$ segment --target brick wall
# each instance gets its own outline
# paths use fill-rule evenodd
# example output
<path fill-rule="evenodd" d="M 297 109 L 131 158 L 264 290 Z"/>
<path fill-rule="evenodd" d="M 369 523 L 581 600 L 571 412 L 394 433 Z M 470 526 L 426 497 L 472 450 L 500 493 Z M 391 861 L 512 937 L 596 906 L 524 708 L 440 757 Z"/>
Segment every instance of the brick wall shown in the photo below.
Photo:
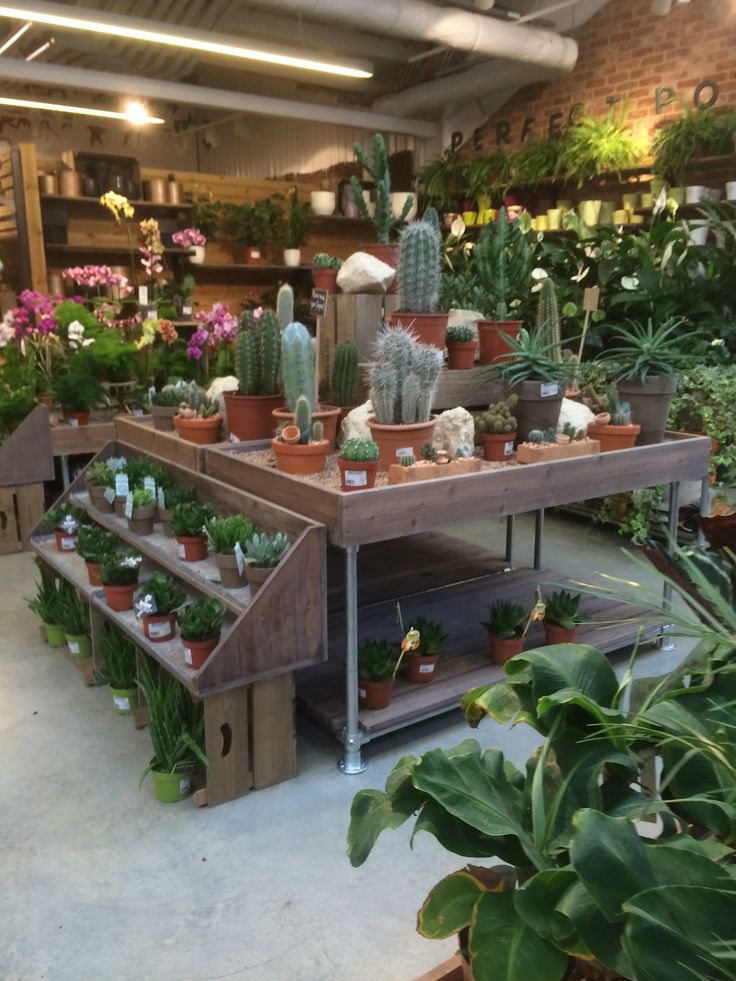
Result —
<path fill-rule="evenodd" d="M 530 138 L 550 135 L 550 115 L 554 114 L 552 125 L 564 125 L 573 106 L 582 101 L 593 116 L 604 116 L 608 109 L 607 96 L 621 96 L 628 100 L 628 123 L 637 131 L 650 135 L 657 123 L 682 112 L 676 100 L 657 114 L 655 104 L 657 89 L 667 87 L 692 106 L 696 86 L 707 80 L 716 82 L 719 90 L 716 106 L 736 105 L 736 0 L 692 0 L 686 4 L 675 4 L 669 16 L 652 16 L 649 0 L 609 0 L 608 4 L 576 34 L 581 52 L 574 73 L 522 89 L 473 134 L 474 152 L 487 152 L 498 146 L 499 124 L 504 137 L 504 124 L 508 124 L 507 146 L 514 149 Z M 704 104 L 713 96 L 713 90 L 704 86 L 700 98 Z M 662 91 L 662 102 L 669 95 Z"/>

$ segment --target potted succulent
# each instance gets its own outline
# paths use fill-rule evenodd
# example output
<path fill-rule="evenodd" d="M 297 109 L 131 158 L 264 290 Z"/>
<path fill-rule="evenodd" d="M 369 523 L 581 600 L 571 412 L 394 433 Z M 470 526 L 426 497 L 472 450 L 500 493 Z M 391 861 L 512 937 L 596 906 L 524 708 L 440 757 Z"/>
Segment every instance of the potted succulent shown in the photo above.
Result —
<path fill-rule="evenodd" d="M 312 259 L 312 278 L 315 289 L 323 290 L 329 294 L 337 294 L 337 275 L 342 264 L 342 260 L 327 253 L 321 252 L 317 252 Z"/>
<path fill-rule="evenodd" d="M 109 685 L 115 709 L 118 715 L 130 715 L 139 705 L 138 689 L 136 684 L 137 672 L 137 657 L 139 650 L 133 641 L 114 624 L 108 621 L 103 625 L 98 642 L 98 650 L 102 664 L 102 675 Z"/>
<path fill-rule="evenodd" d="M 115 549 L 119 544 L 118 536 L 114 533 L 106 530 L 95 524 L 85 524 L 79 527 L 77 546 L 78 555 L 85 561 L 90 585 L 98 587 L 102 585 L 99 576 L 101 563 L 104 556 Z"/>
<path fill-rule="evenodd" d="M 246 544 L 245 553 L 245 576 L 251 591 L 251 595 L 255 596 L 261 586 L 275 569 L 290 546 L 289 540 L 284 533 L 278 532 L 272 536 L 265 533 L 255 532 Z"/>
<path fill-rule="evenodd" d="M 337 462 L 340 471 L 341 485 L 341 490 L 346 492 L 373 488 L 375 484 L 376 475 L 379 464 L 379 445 L 371 439 L 359 438 L 349 438 L 343 442 Z"/>
<path fill-rule="evenodd" d="M 87 514 L 84 508 L 63 502 L 56 507 L 49 509 L 44 518 L 44 523 L 53 526 L 57 550 L 64 552 L 75 551 L 77 543 L 79 528 L 87 519 Z"/>
<path fill-rule="evenodd" d="M 155 644 L 173 639 L 176 629 L 176 612 L 185 602 L 186 594 L 182 585 L 170 576 L 160 572 L 156 572 L 139 586 L 134 605 L 137 617 L 142 619 L 144 635 Z"/>
<path fill-rule="evenodd" d="M 446 344 L 448 355 L 448 370 L 466 370 L 474 368 L 475 355 L 478 345 L 473 327 L 467 324 L 449 326 L 446 333 Z"/>
<path fill-rule="evenodd" d="M 499 368 L 503 378 L 517 397 L 514 413 L 517 421 L 517 441 L 524 441 L 532 429 L 545 431 L 556 428 L 564 395 L 564 381 L 569 371 L 568 365 L 554 359 L 556 344 L 543 344 L 538 333 L 521 327 L 517 338 L 507 335 L 506 339 L 511 355 L 509 359 L 501 362 Z"/>
<path fill-rule="evenodd" d="M 288 267 L 298 267 L 301 263 L 301 249 L 306 241 L 306 234 L 310 219 L 309 212 L 309 204 L 298 201 L 297 186 L 291 186 L 286 195 L 275 195 L 276 199 L 284 202 L 284 206 L 279 217 L 275 236 L 281 243 L 283 247 L 283 263 Z"/>
<path fill-rule="evenodd" d="M 154 427 L 157 431 L 170 432 L 175 431 L 174 417 L 181 404 L 181 391 L 173 386 L 167 386 L 151 395 L 151 411 Z"/>
<path fill-rule="evenodd" d="M 61 619 L 60 623 L 64 630 L 67 647 L 71 656 L 80 659 L 90 658 L 92 653 L 89 608 L 87 604 L 81 600 L 75 588 L 70 584 L 62 580 L 61 592 L 62 598 L 60 615 Z"/>
<path fill-rule="evenodd" d="M 386 327 L 381 332 L 376 343 L 375 359 L 369 371 L 369 386 L 374 418 L 368 423 L 372 438 L 379 446 L 379 469 L 386 471 L 404 455 L 411 452 L 418 459 L 424 444 L 431 442 L 435 421 L 431 416 L 431 409 L 442 364 L 442 354 L 435 346 L 419 344 L 409 330 L 397 327 Z"/>
<path fill-rule="evenodd" d="M 137 585 L 143 556 L 133 550 L 125 548 L 120 548 L 105 555 L 101 561 L 100 576 L 107 605 L 116 612 L 124 612 L 133 609 L 133 598 Z"/>
<path fill-rule="evenodd" d="M 109 460 L 98 460 L 89 466 L 85 474 L 85 481 L 92 504 L 104 513 L 110 513 L 113 509 L 115 482 L 115 471 L 110 465 Z"/>
<path fill-rule="evenodd" d="M 579 610 L 582 595 L 564 589 L 552 593 L 549 597 L 545 597 L 543 601 L 545 609 L 544 618 L 545 644 L 550 645 L 576 642 L 577 625 L 582 621 Z"/>
<path fill-rule="evenodd" d="M 158 510 L 156 498 L 153 492 L 147 488 L 135 488 L 129 494 L 126 509 L 126 515 L 128 523 L 128 529 L 133 533 L 140 536 L 147 536 L 153 534 L 154 524 Z"/>
<path fill-rule="evenodd" d="M 90 412 L 93 407 L 104 399 L 104 390 L 98 381 L 93 377 L 80 371 L 70 370 L 59 374 L 52 380 L 51 391 L 56 401 L 61 407 L 64 413 L 64 417 L 72 426 L 86 426 L 89 422 Z"/>
<path fill-rule="evenodd" d="M 435 209 L 428 209 L 423 218 L 410 223 L 402 230 L 399 243 L 399 310 L 390 315 L 389 322 L 392 326 L 403 325 L 412 331 L 420 342 L 444 350 L 448 314 L 438 312 L 442 263 L 442 245 L 438 217 Z"/>
<path fill-rule="evenodd" d="M 177 504 L 173 509 L 169 523 L 172 532 L 179 544 L 179 558 L 189 562 L 198 562 L 207 558 L 207 539 L 204 528 L 206 523 L 214 517 L 214 509 L 210 503 L 199 504 L 193 501 Z"/>
<path fill-rule="evenodd" d="M 386 708 L 390 703 L 396 674 L 399 662 L 389 642 L 385 640 L 367 640 L 360 647 L 358 653 L 359 703 L 361 708 L 373 710 Z"/>
<path fill-rule="evenodd" d="M 244 262 L 249 265 L 262 263 L 264 247 L 274 239 L 281 213 L 281 207 L 269 198 L 256 201 L 252 204 L 246 202 L 239 205 L 228 203 L 223 206 L 222 229 L 233 238 L 241 242 L 244 247 Z"/>
<path fill-rule="evenodd" d="M 589 437 L 598 440 L 600 444 L 600 452 L 608 452 L 633 447 L 641 430 L 640 425 L 633 423 L 630 405 L 626 402 L 620 402 L 614 389 L 609 389 L 607 400 L 607 411 L 596 414 L 595 421 L 588 424 L 587 430 Z"/>
<path fill-rule="evenodd" d="M 281 344 L 279 326 L 276 314 L 270 310 L 263 310 L 258 317 L 248 310 L 241 316 L 235 347 L 235 369 L 239 384 L 237 394 L 226 393 L 224 397 L 227 419 L 228 434 L 244 441 L 269 438 L 273 430 L 272 410 L 279 408 L 283 400 L 280 390 Z"/>
<path fill-rule="evenodd" d="M 330 397 L 333 404 L 339 407 L 340 413 L 338 418 L 340 423 L 357 403 L 358 363 L 358 353 L 356 345 L 351 342 L 342 342 L 335 347 L 331 369 Z"/>
<path fill-rule="evenodd" d="M 481 623 L 488 630 L 489 637 L 491 658 L 498 664 L 502 664 L 523 651 L 525 627 L 528 621 L 527 611 L 519 604 L 507 601 L 498 601 L 489 606 L 489 620 Z"/>
<path fill-rule="evenodd" d="M 178 504 L 193 503 L 195 499 L 195 494 L 192 488 L 179 485 L 165 488 L 159 488 L 158 503 L 158 519 L 161 523 L 163 532 L 166 537 L 174 537 L 171 528 L 171 515 Z"/>
<path fill-rule="evenodd" d="M 180 630 L 182 642 L 185 649 L 184 659 L 186 664 L 194 670 L 201 668 L 219 642 L 225 610 L 224 604 L 212 597 L 202 597 L 194 602 L 186 605 L 175 614 Z"/>
<path fill-rule="evenodd" d="M 218 442 L 222 418 L 217 400 L 211 400 L 202 394 L 196 384 L 192 383 L 186 401 L 181 402 L 174 416 L 174 424 L 179 437 L 199 445 L 207 445 Z"/>
<path fill-rule="evenodd" d="M 495 462 L 507 462 L 513 455 L 517 431 L 517 421 L 514 413 L 518 400 L 518 396 L 512 395 L 506 399 L 497 403 L 491 404 L 486 412 L 476 418 L 475 427 L 476 434 L 480 436 L 482 442 L 484 459 Z"/>
<path fill-rule="evenodd" d="M 64 647 L 66 643 L 64 628 L 61 624 L 63 597 L 61 590 L 61 580 L 46 563 L 37 558 L 36 562 L 40 575 L 40 580 L 36 585 L 36 594 L 32 599 L 27 601 L 29 608 L 40 617 L 47 637 L 48 644 L 52 647 Z"/>
<path fill-rule="evenodd" d="M 149 659 L 142 660 L 139 684 L 147 705 L 149 718 L 148 729 L 152 743 L 154 755 L 141 777 L 141 785 L 150 771 L 153 781 L 156 800 L 163 803 L 176 802 L 185 798 L 191 790 L 191 775 L 198 763 L 207 768 L 209 763 L 203 751 L 204 737 L 204 717 L 201 703 L 194 703 L 184 687 Z"/>
<path fill-rule="evenodd" d="M 221 586 L 230 590 L 245 587 L 245 551 L 247 544 L 255 533 L 255 526 L 243 515 L 237 514 L 228 516 L 214 517 L 206 521 L 204 525 L 209 551 L 213 553 L 219 569 Z"/>
<path fill-rule="evenodd" d="M 446 645 L 448 637 L 443 631 L 441 625 L 437 622 L 420 616 L 415 618 L 412 626 L 405 636 L 401 646 L 405 658 L 406 680 L 416 684 L 430 683 L 435 679 L 437 663 Z"/>
<path fill-rule="evenodd" d="M 271 442 L 278 470 L 294 475 L 305 475 L 319 473 L 324 469 L 326 459 L 330 451 L 329 441 L 324 437 L 324 428 L 320 421 L 310 422 L 309 402 L 302 395 L 298 401 L 294 424 L 282 425 Z"/>

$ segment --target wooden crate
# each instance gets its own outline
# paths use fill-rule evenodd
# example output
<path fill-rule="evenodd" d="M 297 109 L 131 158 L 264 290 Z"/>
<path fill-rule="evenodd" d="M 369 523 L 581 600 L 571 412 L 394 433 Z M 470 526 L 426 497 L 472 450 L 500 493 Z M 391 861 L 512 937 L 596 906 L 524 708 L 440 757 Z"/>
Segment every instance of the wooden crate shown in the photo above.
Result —
<path fill-rule="evenodd" d="M 488 366 L 479 366 L 466 370 L 443 370 L 440 374 L 432 408 L 438 411 L 461 406 L 470 409 L 487 409 L 490 404 L 504 398 L 506 393 L 504 381 Z"/>
<path fill-rule="evenodd" d="M 115 427 L 114 422 L 92 422 L 87 425 L 74 427 L 64 423 L 53 425 L 50 430 L 53 456 L 68 456 L 92 454 L 96 453 L 110 441 L 115 438 Z"/>
<path fill-rule="evenodd" d="M 172 432 L 159 431 L 154 428 L 152 415 L 139 416 L 121 415 L 115 418 L 115 438 L 132 446 L 144 453 L 149 453 L 197 473 L 204 473 L 204 451 L 207 447 L 201 446 L 181 438 L 176 431 Z"/>
<path fill-rule="evenodd" d="M 0 447 L 0 554 L 16 552 L 28 547 L 32 530 L 42 517 L 45 507 L 43 482 L 54 478 L 54 467 L 49 434 L 48 409 L 44 406 L 36 406 Z"/>

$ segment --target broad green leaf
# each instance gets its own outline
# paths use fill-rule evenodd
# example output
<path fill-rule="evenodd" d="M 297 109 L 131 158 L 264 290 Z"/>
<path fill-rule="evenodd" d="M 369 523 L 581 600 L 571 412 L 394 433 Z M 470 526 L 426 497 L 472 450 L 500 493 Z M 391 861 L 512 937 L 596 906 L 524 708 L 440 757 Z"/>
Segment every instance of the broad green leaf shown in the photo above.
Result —
<path fill-rule="evenodd" d="M 418 932 L 427 939 L 443 939 L 457 933 L 462 929 L 470 925 L 475 905 L 482 894 L 494 888 L 500 891 L 508 887 L 507 881 L 497 875 L 494 884 L 488 882 L 488 876 L 481 878 L 468 870 L 461 870 L 444 878 L 434 886 L 418 913 L 417 926 Z M 483 870 L 488 873 L 492 870 Z"/>
<path fill-rule="evenodd" d="M 609 921 L 594 902 L 581 882 L 575 882 L 559 901 L 556 908 L 558 912 L 571 921 L 582 941 L 595 958 L 611 970 L 629 978 L 633 976 L 630 962 L 622 947 L 623 923 Z"/>
<path fill-rule="evenodd" d="M 347 837 L 348 846 L 347 853 L 354 868 L 365 862 L 381 831 L 390 828 L 397 828 L 419 809 L 426 796 L 417 791 L 412 782 L 412 772 L 419 760 L 410 756 L 405 756 L 400 759 L 387 779 L 387 793 L 376 790 L 362 790 L 355 795 L 351 808 L 351 816 Z"/>
<path fill-rule="evenodd" d="M 615 725 L 625 721 L 622 712 L 600 705 L 584 693 L 577 689 L 563 688 L 558 691 L 539 699 L 537 707 L 539 714 L 543 715 L 556 706 L 573 705 L 583 710 L 595 720 L 603 725 L 610 724 Z"/>
<path fill-rule="evenodd" d="M 487 858 L 496 857 L 515 866 L 528 866 L 528 859 L 515 836 L 491 837 L 479 831 L 448 812 L 445 808 L 430 798 L 425 801 L 412 831 L 412 842 L 417 833 L 424 832 L 432 834 L 446 850 L 467 858 Z"/>
<path fill-rule="evenodd" d="M 577 881 L 577 875 L 571 867 L 557 869 L 548 869 L 537 873 L 518 890 L 514 891 L 514 902 L 519 915 L 530 929 L 542 938 L 564 948 L 569 952 L 569 947 L 576 939 L 576 931 L 571 921 L 555 908 L 565 892 Z"/>
<path fill-rule="evenodd" d="M 469 724 L 475 728 L 486 715 L 490 715 L 494 720 L 500 723 L 505 723 L 516 717 L 520 707 L 520 703 L 513 686 L 503 682 L 499 682 L 492 685 L 477 687 L 470 690 L 462 697 L 461 708 Z"/>
<path fill-rule="evenodd" d="M 695 839 L 690 834 L 677 834 L 652 843 L 651 847 L 657 848 L 661 846 L 688 851 L 701 855 L 715 862 L 727 857 L 734 858 L 736 854 L 732 848 L 719 841 Z"/>
<path fill-rule="evenodd" d="M 484 893 L 477 901 L 470 929 L 469 948 L 474 981 L 560 981 L 567 969 L 568 955 L 540 937 L 521 919 L 516 910 L 513 891 Z"/>
<path fill-rule="evenodd" d="M 595 648 L 587 645 L 563 644 L 541 648 L 520 654 L 506 665 L 506 671 L 510 678 L 528 670 L 531 675 L 533 697 L 538 701 L 563 689 L 571 689 L 578 691 L 603 707 L 609 707 L 615 698 L 618 686 L 616 676 L 608 658 Z"/>

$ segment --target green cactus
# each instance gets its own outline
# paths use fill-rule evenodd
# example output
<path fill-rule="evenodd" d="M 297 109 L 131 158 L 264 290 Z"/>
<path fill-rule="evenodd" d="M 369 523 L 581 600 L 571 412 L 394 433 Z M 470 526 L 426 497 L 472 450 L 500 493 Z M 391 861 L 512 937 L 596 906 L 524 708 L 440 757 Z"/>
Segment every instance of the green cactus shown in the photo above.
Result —
<path fill-rule="evenodd" d="M 418 421 L 418 405 L 422 393 L 421 384 L 417 375 L 413 372 L 404 377 L 401 387 L 401 424 L 412 424 Z"/>
<path fill-rule="evenodd" d="M 356 345 L 350 342 L 338 344 L 335 349 L 331 375 L 331 397 L 333 404 L 343 407 L 356 405 L 356 392 L 358 377 L 358 353 Z"/>
<path fill-rule="evenodd" d="M 278 393 L 280 389 L 279 376 L 281 364 L 281 354 L 280 333 L 278 319 L 273 311 L 267 310 L 262 314 L 259 323 L 256 341 L 259 366 L 259 390 L 257 394 L 266 395 L 273 395 Z"/>
<path fill-rule="evenodd" d="M 311 442 L 321 442 L 324 438 L 324 424 L 319 420 L 315 420 L 311 425 Z"/>
<path fill-rule="evenodd" d="M 441 235 L 441 225 L 439 215 L 437 211 L 434 207 L 430 206 L 425 209 L 422 220 L 436 228 L 437 232 Z"/>
<path fill-rule="evenodd" d="M 372 368 L 370 373 L 371 385 L 370 396 L 376 421 L 380 424 L 394 424 L 397 417 L 397 403 L 399 392 L 398 381 L 399 377 L 396 371 L 391 365 L 378 365 Z"/>
<path fill-rule="evenodd" d="M 351 438 L 344 441 L 341 448 L 340 455 L 344 460 L 354 462 L 370 462 L 379 459 L 379 447 L 372 439 L 364 438 Z"/>
<path fill-rule="evenodd" d="M 507 434 L 515 433 L 517 428 L 517 420 L 513 414 L 513 410 L 518 402 L 518 396 L 512 395 L 503 401 L 489 405 L 488 409 L 476 422 L 476 433 Z"/>
<path fill-rule="evenodd" d="M 437 458 L 437 450 L 430 442 L 423 444 L 420 448 L 420 452 L 422 459 L 431 462 L 436 462 Z"/>
<path fill-rule="evenodd" d="M 562 362 L 560 320 L 555 287 L 551 278 L 548 277 L 542 281 L 537 310 L 536 334 L 540 344 L 549 349 L 550 357 L 554 360 Z"/>
<path fill-rule="evenodd" d="M 403 229 L 400 238 L 399 282 L 400 306 L 402 310 L 418 313 L 430 313 L 435 311 L 438 305 L 441 274 L 441 241 L 439 230 L 433 223 L 422 220 L 412 222 Z"/>
<path fill-rule="evenodd" d="M 288 325 L 294 321 L 294 295 L 292 287 L 288 284 L 284 284 L 278 289 L 276 312 L 277 319 L 281 330 L 285 330 Z"/>
<path fill-rule="evenodd" d="M 473 447 L 466 443 L 460 445 L 456 447 L 455 454 L 456 458 L 463 459 L 467 459 L 472 457 L 473 453 Z"/>
<path fill-rule="evenodd" d="M 414 465 L 416 461 L 414 454 L 409 453 L 401 455 L 399 459 L 399 465 L 403 467 L 410 467 Z"/>
<path fill-rule="evenodd" d="M 527 298 L 530 282 L 532 254 L 518 221 L 510 222 L 505 207 L 501 207 L 497 221 L 485 225 L 473 252 L 476 277 L 483 300 L 483 314 L 491 319 L 502 320 L 508 319 L 512 306 Z"/>
<path fill-rule="evenodd" d="M 571 441 L 582 439 L 582 431 L 578 430 L 570 421 L 564 423 L 562 430 L 562 435 L 569 437 Z"/>
<path fill-rule="evenodd" d="M 285 329 L 281 337 L 282 367 L 284 390 L 289 411 L 295 412 L 298 398 L 303 397 L 307 400 L 311 417 L 315 392 L 315 355 L 311 337 L 306 327 L 299 322 L 292 322 Z"/>
<path fill-rule="evenodd" d="M 355 155 L 362 168 L 369 173 L 375 184 L 376 204 L 374 216 L 370 215 L 363 197 L 361 186 L 356 176 L 351 176 L 351 185 L 354 201 L 362 217 L 374 225 L 378 243 L 387 244 L 395 227 L 404 222 L 409 211 L 413 204 L 413 198 L 407 198 L 404 208 L 398 220 L 394 219 L 392 212 L 390 174 L 386 146 L 382 135 L 378 133 L 372 137 L 372 161 L 368 161 L 359 143 L 354 144 Z"/>
<path fill-rule="evenodd" d="M 557 443 L 557 432 L 555 427 L 551 427 L 544 431 L 543 436 L 543 441 L 549 443 Z"/>
<path fill-rule="evenodd" d="M 250 328 L 239 331 L 235 347 L 235 368 L 239 383 L 239 391 L 241 395 L 252 396 L 257 393 L 260 382 L 258 375 L 258 361 L 256 351 L 256 335 Z"/>
<path fill-rule="evenodd" d="M 376 344 L 376 357 L 369 374 L 370 394 L 376 420 L 380 424 L 396 425 L 428 421 L 442 362 L 441 352 L 432 346 L 420 344 L 411 333 L 403 328 L 385 327 L 381 333 Z"/>
<path fill-rule="evenodd" d="M 312 413 L 311 406 L 306 396 L 302 395 L 297 398 L 294 413 L 294 421 L 300 432 L 300 443 L 309 443 L 312 429 Z"/>
<path fill-rule="evenodd" d="M 615 426 L 626 426 L 631 424 L 632 418 L 631 409 L 629 403 L 620 403 L 617 410 L 611 413 L 611 424 Z"/>
<path fill-rule="evenodd" d="M 545 442 L 545 434 L 542 430 L 534 429 L 529 432 L 527 439 L 528 443 L 539 444 Z"/>

